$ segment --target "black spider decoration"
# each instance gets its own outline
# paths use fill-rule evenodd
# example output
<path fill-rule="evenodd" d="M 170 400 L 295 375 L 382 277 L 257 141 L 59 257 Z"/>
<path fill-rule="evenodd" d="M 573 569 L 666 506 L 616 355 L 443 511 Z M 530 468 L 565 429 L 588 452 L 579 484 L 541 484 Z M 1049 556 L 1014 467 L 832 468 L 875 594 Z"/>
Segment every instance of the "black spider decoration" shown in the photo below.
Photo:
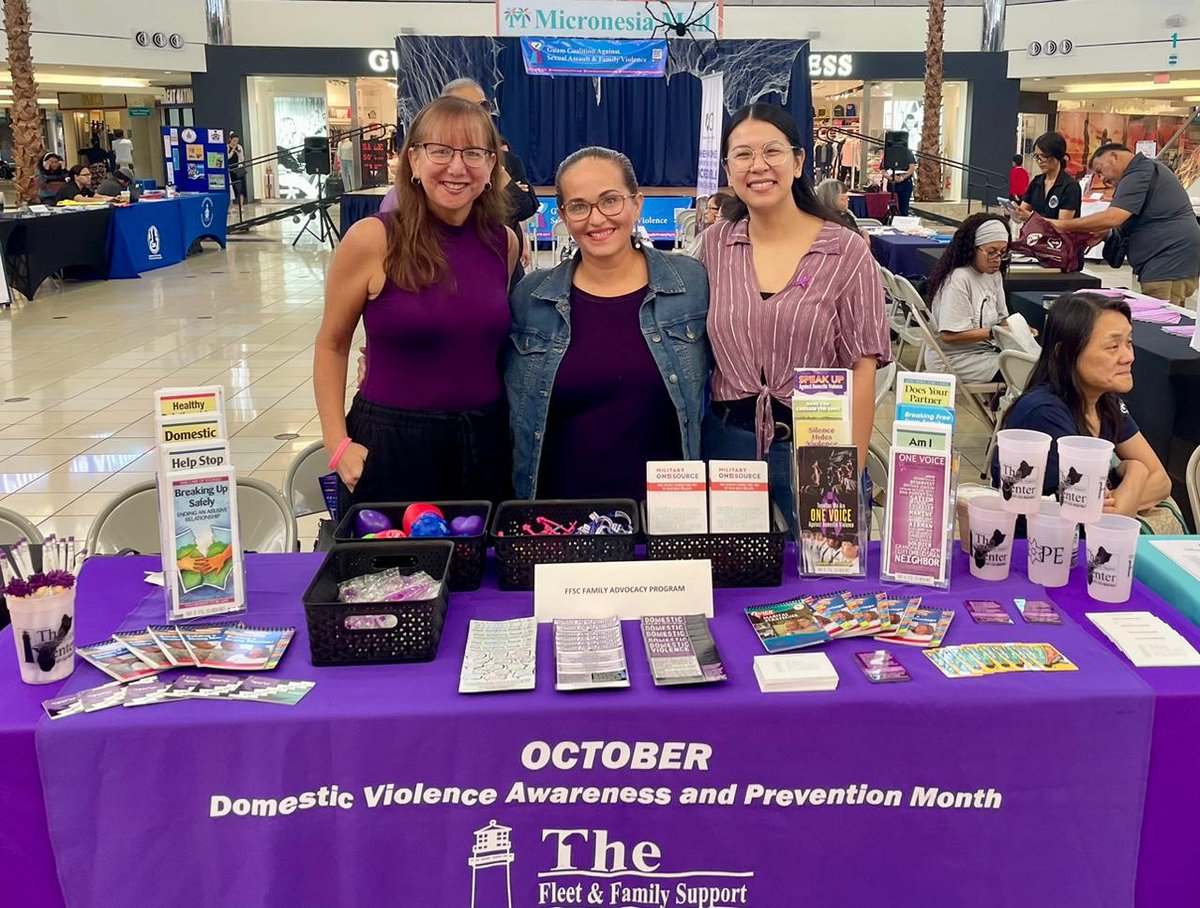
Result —
<path fill-rule="evenodd" d="M 689 11 L 685 17 L 678 17 L 667 0 L 645 0 L 644 5 L 646 12 L 656 24 L 651 36 L 667 38 L 669 63 L 675 63 L 669 38 L 690 38 L 698 50 L 700 67 L 705 65 L 707 55 L 711 52 L 715 61 L 718 36 L 707 22 L 708 18 L 717 8 L 717 3 L 709 3 L 706 8 L 701 9 L 699 0 L 694 0 Z M 702 46 L 693 29 L 701 29 L 711 36 L 713 43 L 708 47 Z M 652 9 L 652 2 L 657 2 L 662 8 L 661 14 Z"/>

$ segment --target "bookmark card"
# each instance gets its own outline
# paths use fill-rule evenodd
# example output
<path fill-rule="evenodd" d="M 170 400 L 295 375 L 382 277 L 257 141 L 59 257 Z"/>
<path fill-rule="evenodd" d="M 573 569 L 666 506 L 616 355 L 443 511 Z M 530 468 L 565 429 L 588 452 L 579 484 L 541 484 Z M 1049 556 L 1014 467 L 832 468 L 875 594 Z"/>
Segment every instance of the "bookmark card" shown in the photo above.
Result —
<path fill-rule="evenodd" d="M 94 712 L 122 705 L 125 694 L 125 688 L 121 686 L 114 687 L 104 686 L 80 692 L 79 697 L 84 712 Z"/>
<path fill-rule="evenodd" d="M 119 682 L 125 683 L 157 674 L 161 669 L 152 668 L 130 651 L 123 643 L 113 640 L 77 647 L 78 654 L 88 662 Z"/>
<path fill-rule="evenodd" d="M 992 600 L 965 600 L 965 607 L 975 623 L 984 624 L 1014 624 L 1013 619 L 1005 610 L 1000 602 Z"/>
<path fill-rule="evenodd" d="M 315 682 L 306 680 L 287 680 L 250 677 L 242 680 L 240 685 L 228 694 L 229 699 L 247 700 L 285 705 L 295 705 L 315 687 Z"/>
<path fill-rule="evenodd" d="M 1014 598 L 1014 602 L 1019 613 L 1025 622 L 1031 624 L 1044 624 L 1059 625 L 1063 624 L 1062 616 L 1050 602 L 1043 600 L 1029 600 L 1021 598 Z"/>
<path fill-rule="evenodd" d="M 43 708 L 50 719 L 54 720 L 79 714 L 85 711 L 79 693 L 62 696 L 42 701 Z"/>
<path fill-rule="evenodd" d="M 890 653 L 885 650 L 855 653 L 855 660 L 868 679 L 873 683 L 891 683 L 911 681 L 911 677 L 902 664 Z"/>
<path fill-rule="evenodd" d="M 885 580 L 945 588 L 949 583 L 953 500 L 952 483 L 954 472 L 950 433 L 945 426 L 913 423 L 896 423 L 893 428 L 893 443 L 890 454 L 881 575 Z"/>
<path fill-rule="evenodd" d="M 147 680 L 136 682 L 125 687 L 122 705 L 126 707 L 131 707 L 161 703 L 169 699 L 168 692 L 172 683 L 155 678 Z"/>
<path fill-rule="evenodd" d="M 172 668 L 172 663 L 147 629 L 142 631 L 129 631 L 117 632 L 113 634 L 113 639 L 121 643 L 144 663 L 152 668 L 160 671 Z"/>

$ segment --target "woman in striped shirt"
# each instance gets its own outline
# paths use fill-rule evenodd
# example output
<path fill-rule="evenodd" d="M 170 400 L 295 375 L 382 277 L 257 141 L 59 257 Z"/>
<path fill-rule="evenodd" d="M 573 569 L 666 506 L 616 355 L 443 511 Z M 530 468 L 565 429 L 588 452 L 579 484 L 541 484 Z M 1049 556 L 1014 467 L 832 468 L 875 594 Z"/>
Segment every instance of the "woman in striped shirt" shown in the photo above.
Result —
<path fill-rule="evenodd" d="M 709 272 L 710 292 L 708 331 L 715 359 L 711 405 L 702 427 L 702 447 L 705 458 L 768 460 L 773 502 L 794 522 L 790 456 L 790 401 L 795 367 L 846 368 L 853 371 L 852 434 L 862 467 L 873 425 L 875 368 L 890 361 L 891 351 L 879 271 L 863 238 L 842 226 L 835 213 L 819 202 L 803 173 L 804 155 L 797 123 L 782 108 L 754 103 L 736 112 L 722 136 L 722 154 L 729 183 L 738 199 L 723 210 L 724 219 L 706 231 L 700 257 Z"/>

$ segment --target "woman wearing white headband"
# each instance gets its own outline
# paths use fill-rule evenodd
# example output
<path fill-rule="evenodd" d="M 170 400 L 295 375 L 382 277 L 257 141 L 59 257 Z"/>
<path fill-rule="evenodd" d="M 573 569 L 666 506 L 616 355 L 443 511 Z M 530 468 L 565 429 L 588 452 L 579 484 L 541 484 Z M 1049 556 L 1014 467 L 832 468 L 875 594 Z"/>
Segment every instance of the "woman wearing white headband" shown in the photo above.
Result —
<path fill-rule="evenodd" d="M 941 344 L 941 350 L 926 349 L 925 368 L 934 371 L 945 371 L 947 362 L 962 380 L 970 382 L 998 381 L 999 348 L 994 339 L 995 330 L 1003 330 L 1008 315 L 1003 280 L 1009 256 L 1010 233 L 1007 219 L 995 214 L 980 213 L 968 217 L 958 229 L 930 278 L 926 293 L 932 297 L 933 328 Z"/>

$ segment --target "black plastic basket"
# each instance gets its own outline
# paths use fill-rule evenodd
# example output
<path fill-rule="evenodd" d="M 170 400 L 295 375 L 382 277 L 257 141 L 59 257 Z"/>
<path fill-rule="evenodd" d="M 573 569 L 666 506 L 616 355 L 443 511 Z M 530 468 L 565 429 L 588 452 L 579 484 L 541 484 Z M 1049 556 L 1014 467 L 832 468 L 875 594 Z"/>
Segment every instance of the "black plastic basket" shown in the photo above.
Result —
<path fill-rule="evenodd" d="M 578 500 L 520 500 L 503 502 L 497 506 L 491 529 L 492 542 L 499 565 L 499 587 L 503 590 L 529 590 L 533 588 L 535 564 L 543 563 L 598 562 L 632 560 L 640 529 L 639 516 L 635 501 L 628 499 L 582 499 Z M 523 534 L 522 525 L 533 523 L 539 515 L 566 525 L 573 521 L 587 522 L 593 512 L 603 515 L 618 510 L 630 515 L 633 534 L 536 536 Z"/>
<path fill-rule="evenodd" d="M 788 531 L 785 519 L 777 506 L 772 505 L 772 531 L 765 533 L 736 533 L 659 535 L 645 534 L 647 557 L 651 560 L 679 560 L 710 559 L 712 563 L 713 583 L 715 587 L 744 587 L 777 586 L 782 584 L 783 558 Z M 645 503 L 643 502 L 643 522 L 645 523 Z"/>
<path fill-rule="evenodd" d="M 476 501 L 429 502 L 441 510 L 447 522 L 462 516 L 480 516 L 483 520 L 483 530 L 476 536 L 444 537 L 455 545 L 449 571 L 448 584 L 451 591 L 471 591 L 479 588 L 484 569 L 488 538 L 487 534 L 492 512 L 492 502 L 480 500 Z M 334 531 L 334 543 L 339 545 L 348 542 L 376 543 L 397 540 L 377 539 L 359 539 L 354 534 L 355 516 L 363 509 L 373 509 L 385 514 L 398 529 L 405 511 L 412 502 L 363 504 L 352 506 Z"/>
<path fill-rule="evenodd" d="M 408 574 L 423 570 L 436 579 L 445 579 L 454 547 L 448 539 L 425 540 L 382 540 L 336 544 L 327 554 L 319 570 L 303 596 L 313 666 L 321 666 L 429 661 L 435 658 L 442 633 L 448 601 L 446 584 L 434 599 L 423 601 L 349 604 L 337 601 L 338 584 L 355 577 L 395 567 Z M 346 626 L 346 618 L 363 615 L 384 615 L 396 618 L 395 627 L 371 629 L 351 629 Z"/>

